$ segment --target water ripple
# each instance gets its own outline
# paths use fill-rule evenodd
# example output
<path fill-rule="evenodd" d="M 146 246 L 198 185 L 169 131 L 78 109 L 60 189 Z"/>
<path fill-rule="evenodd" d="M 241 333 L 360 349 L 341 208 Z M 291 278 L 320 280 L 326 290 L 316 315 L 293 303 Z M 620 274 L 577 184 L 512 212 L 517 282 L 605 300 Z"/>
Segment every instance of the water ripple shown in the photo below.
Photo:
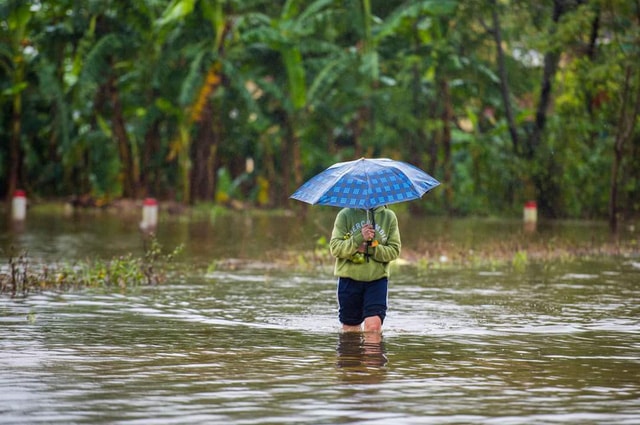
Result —
<path fill-rule="evenodd" d="M 391 281 L 389 310 L 383 336 L 377 340 L 358 334 L 340 334 L 336 318 L 335 279 L 330 276 L 281 276 L 263 271 L 217 272 L 183 282 L 141 289 L 133 293 L 43 293 L 21 300 L 0 300 L 0 423 L 23 424 L 41 423 L 116 424 L 227 423 L 240 424 L 285 423 L 439 424 L 477 423 L 492 424 L 565 423 L 631 424 L 640 421 L 640 315 L 636 268 L 611 269 L 608 264 L 597 269 L 567 265 L 540 274 L 466 271 L 423 274 L 400 273 Z"/>

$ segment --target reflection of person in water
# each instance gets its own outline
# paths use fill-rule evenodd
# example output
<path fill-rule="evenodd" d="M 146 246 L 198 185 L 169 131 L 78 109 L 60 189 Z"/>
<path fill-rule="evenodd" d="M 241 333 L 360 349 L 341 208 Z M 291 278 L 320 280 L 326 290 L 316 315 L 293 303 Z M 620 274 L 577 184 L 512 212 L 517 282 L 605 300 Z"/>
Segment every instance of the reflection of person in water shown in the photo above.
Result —
<path fill-rule="evenodd" d="M 381 333 L 366 333 L 344 332 L 339 334 L 339 340 L 337 350 L 338 356 L 337 363 L 337 367 L 347 372 L 368 372 L 382 369 L 388 361 L 386 355 Z"/>

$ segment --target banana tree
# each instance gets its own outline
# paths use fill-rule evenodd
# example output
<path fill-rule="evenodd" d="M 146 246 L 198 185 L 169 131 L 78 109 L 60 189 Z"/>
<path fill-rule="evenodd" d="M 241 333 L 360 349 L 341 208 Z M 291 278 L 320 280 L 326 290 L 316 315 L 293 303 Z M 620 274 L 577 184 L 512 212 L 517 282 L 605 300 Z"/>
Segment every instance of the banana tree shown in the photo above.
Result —
<path fill-rule="evenodd" d="M 121 9 L 108 4 L 101 3 L 93 5 L 88 11 L 90 26 L 85 30 L 84 41 L 90 46 L 85 57 L 81 58 L 84 49 L 80 48 L 74 58 L 74 67 L 71 72 L 75 74 L 75 82 L 71 88 L 74 106 L 80 115 L 92 123 L 88 131 L 81 130 L 75 142 L 89 151 L 88 142 L 91 138 L 101 138 L 111 141 L 117 161 L 117 179 L 119 187 L 116 193 L 113 187 L 107 188 L 106 196 L 117 195 L 135 198 L 140 192 L 140 167 L 138 139 L 131 125 L 136 115 L 141 115 L 141 111 L 132 105 L 143 103 L 139 98 L 142 89 L 136 77 L 143 66 L 151 66 L 137 61 L 139 53 L 144 51 L 144 33 L 132 23 L 139 17 L 138 13 L 144 4 L 137 4 L 137 10 Z M 92 98 L 91 108 L 86 107 L 86 98 Z M 129 31 L 123 31 L 125 25 Z"/>
<path fill-rule="evenodd" d="M 8 40 L 7 44 L 0 45 L 0 62 L 3 72 L 7 77 L 9 85 L 3 87 L 2 96 L 2 103 L 8 98 L 11 106 L 8 165 L 8 176 L 6 192 L 8 198 L 12 196 L 19 183 L 19 172 L 22 161 L 21 154 L 23 98 L 23 92 L 28 86 L 26 79 L 27 59 L 25 48 L 29 45 L 28 34 L 28 25 L 32 15 L 29 4 L 19 4 L 9 8 L 6 18 L 7 26 L 0 26 L 3 33 L 2 38 Z"/>
<path fill-rule="evenodd" d="M 327 16 L 333 13 L 331 0 L 316 0 L 307 5 L 304 0 L 286 0 L 279 16 L 273 17 L 259 13 L 248 14 L 240 24 L 246 29 L 241 34 L 243 41 L 252 49 L 262 51 L 266 50 L 277 53 L 280 59 L 280 64 L 275 64 L 272 70 L 264 70 L 265 74 L 260 82 L 264 90 L 271 94 L 276 101 L 275 114 L 281 117 L 278 124 L 283 133 L 282 164 L 282 174 L 280 196 L 280 202 L 284 203 L 293 189 L 302 183 L 301 154 L 301 145 L 305 128 L 309 117 L 308 78 L 304 55 L 305 41 L 311 39 L 311 46 L 306 48 L 312 50 L 316 45 L 311 37 Z M 285 78 L 282 83 L 278 78 L 278 69 L 282 69 Z M 268 83 L 274 79 L 274 83 Z"/>
<path fill-rule="evenodd" d="M 458 53 L 455 49 L 458 37 L 450 31 L 459 2 L 455 0 L 436 1 L 432 0 L 404 2 L 392 11 L 388 18 L 376 28 L 376 41 L 388 55 L 387 61 L 397 73 L 393 76 L 394 84 L 400 85 L 400 90 L 408 90 L 412 95 L 407 103 L 408 124 L 401 127 L 400 132 L 408 131 L 405 137 L 408 142 L 405 151 L 411 155 L 416 165 L 422 166 L 421 161 L 429 160 L 427 168 L 435 172 L 442 173 L 445 208 L 451 213 L 453 202 L 453 161 L 452 157 L 455 93 L 452 87 L 452 82 L 460 70 Z M 390 52 L 389 46 L 397 46 L 399 40 L 412 40 L 401 48 Z"/>
<path fill-rule="evenodd" d="M 204 33 L 210 35 L 190 41 L 189 51 L 194 52 L 187 58 L 190 62 L 189 71 L 183 78 L 179 98 L 181 108 L 177 114 L 178 126 L 177 133 L 171 144 L 168 159 L 176 158 L 178 162 L 182 197 L 183 202 L 192 203 L 195 195 L 212 197 L 215 185 L 208 176 L 214 176 L 212 168 L 215 162 L 216 147 L 211 137 L 197 138 L 196 155 L 191 155 L 193 140 L 193 126 L 200 126 L 205 130 L 199 134 L 208 134 L 212 128 L 211 97 L 223 81 L 223 60 L 227 33 L 232 26 L 227 20 L 224 7 L 227 2 L 223 0 L 214 1 L 196 0 L 175 0 L 167 8 L 162 16 L 157 22 L 157 27 L 166 32 L 172 29 L 188 31 L 188 25 L 181 27 L 182 23 L 198 20 L 194 13 L 197 9 L 201 14 L 201 25 L 205 25 Z M 194 181 L 199 183 L 194 186 Z"/>

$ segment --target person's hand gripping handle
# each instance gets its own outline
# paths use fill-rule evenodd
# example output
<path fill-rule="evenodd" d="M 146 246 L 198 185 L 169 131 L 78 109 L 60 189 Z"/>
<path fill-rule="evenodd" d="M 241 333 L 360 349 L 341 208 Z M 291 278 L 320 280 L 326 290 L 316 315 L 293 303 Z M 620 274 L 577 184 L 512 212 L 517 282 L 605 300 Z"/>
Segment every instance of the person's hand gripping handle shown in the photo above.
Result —
<path fill-rule="evenodd" d="M 371 246 L 371 242 L 372 242 L 375 236 L 375 230 L 372 224 L 366 223 L 368 224 L 363 225 L 361 229 L 361 232 L 363 237 L 366 242 L 364 249 L 367 261 L 368 263 L 370 254 L 368 252 L 368 247 Z"/>
<path fill-rule="evenodd" d="M 371 242 L 374 238 L 375 236 L 375 231 L 372 225 L 372 224 L 367 223 L 362 226 L 361 231 L 363 237 L 365 241 Z"/>

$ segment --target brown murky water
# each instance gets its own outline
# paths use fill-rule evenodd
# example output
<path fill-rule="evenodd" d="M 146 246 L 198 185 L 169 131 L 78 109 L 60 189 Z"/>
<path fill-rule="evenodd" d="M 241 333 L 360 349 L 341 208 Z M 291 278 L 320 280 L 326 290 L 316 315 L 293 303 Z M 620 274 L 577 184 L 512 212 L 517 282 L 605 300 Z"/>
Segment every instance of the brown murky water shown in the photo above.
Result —
<path fill-rule="evenodd" d="M 335 281 L 328 271 L 290 272 L 279 269 L 244 267 L 232 271 L 208 266 L 220 258 L 262 259 L 265 252 L 285 248 L 312 249 L 317 239 L 330 230 L 332 215 L 324 213 L 302 219 L 284 216 L 237 214 L 210 217 L 203 221 L 173 218 L 163 221 L 157 235 L 166 246 L 185 243 L 182 261 L 192 265 L 192 271 L 159 286 L 131 289 L 126 292 L 89 290 L 66 293 L 47 292 L 22 298 L 0 297 L 0 423 L 15 424 L 209 424 L 213 423 L 254 424 L 312 423 L 317 424 L 463 424 L 632 424 L 640 423 L 640 258 L 617 258 L 531 264 L 522 270 L 491 268 L 420 270 L 396 266 L 391 282 L 390 308 L 382 338 L 339 334 L 336 318 Z M 23 230 L 2 228 L 0 245 L 5 253 L 11 244 L 45 261 L 116 255 L 142 248 L 135 221 L 87 214 L 74 223 L 54 213 L 29 218 Z M 462 246 L 519 231 L 519 223 L 402 218 L 404 245 L 420 244 L 420 238 L 447 235 Z M 605 238 L 606 227 L 596 223 L 556 223 L 541 232 L 564 238 Z"/>

